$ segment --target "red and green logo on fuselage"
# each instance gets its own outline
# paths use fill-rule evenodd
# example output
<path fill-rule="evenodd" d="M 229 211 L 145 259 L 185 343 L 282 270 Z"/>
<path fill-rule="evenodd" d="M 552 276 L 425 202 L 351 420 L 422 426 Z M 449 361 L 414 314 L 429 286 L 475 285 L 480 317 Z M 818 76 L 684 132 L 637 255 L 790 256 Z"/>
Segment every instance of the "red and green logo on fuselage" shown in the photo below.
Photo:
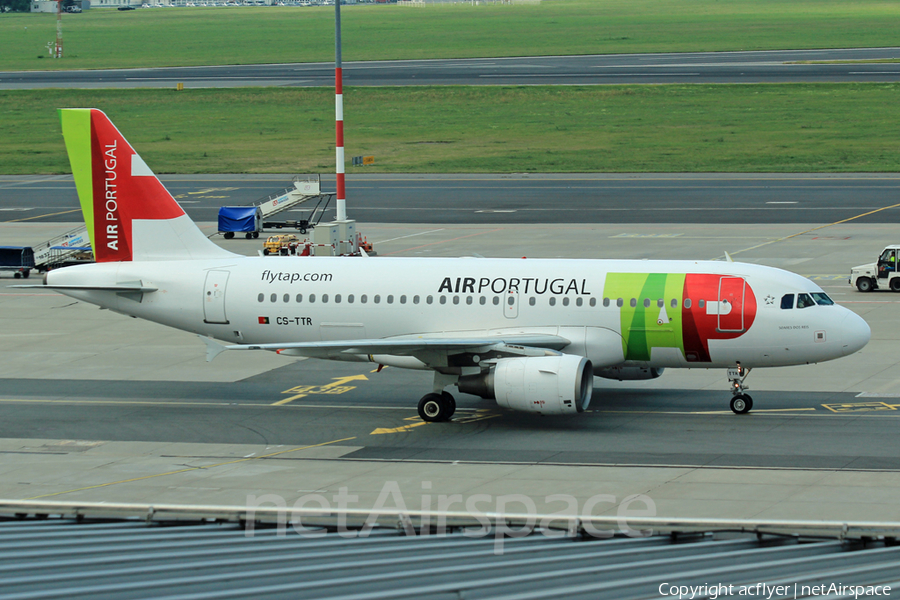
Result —
<path fill-rule="evenodd" d="M 750 287 L 742 277 L 712 274 L 632 273 L 611 273 L 607 275 L 603 294 L 610 304 L 619 306 L 621 331 L 626 360 L 650 361 L 652 348 L 678 348 L 687 362 L 710 363 L 709 340 L 736 339 L 751 327 L 756 314 L 756 299 Z"/>

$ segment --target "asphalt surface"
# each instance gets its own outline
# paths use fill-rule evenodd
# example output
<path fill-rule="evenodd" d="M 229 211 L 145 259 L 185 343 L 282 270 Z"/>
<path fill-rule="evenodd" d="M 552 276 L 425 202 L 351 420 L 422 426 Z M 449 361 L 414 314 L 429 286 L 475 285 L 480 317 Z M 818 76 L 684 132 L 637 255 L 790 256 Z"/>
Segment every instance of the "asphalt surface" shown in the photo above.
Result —
<path fill-rule="evenodd" d="M 342 62 L 344 86 L 454 85 L 565 85 L 699 83 L 891 82 L 900 79 L 900 63 L 853 62 L 840 64 L 801 64 L 805 61 L 870 61 L 900 58 L 900 48 L 841 49 L 735 52 L 497 58 L 397 61 Z M 141 69 L 119 69 L 86 71 L 0 72 L 0 89 L 173 87 L 180 82 L 189 88 L 207 87 L 277 86 L 314 87 L 334 85 L 334 63 L 295 63 L 274 65 L 243 65 Z"/>
<path fill-rule="evenodd" d="M 383 175 L 351 175 L 347 177 L 348 214 L 360 222 L 387 223 L 507 224 L 576 223 L 675 223 L 695 222 L 715 224 L 830 223 L 857 217 L 858 223 L 900 223 L 900 174 L 833 175 L 702 175 L 660 174 L 638 175 Z M 220 206 L 247 204 L 292 185 L 289 177 L 262 175 L 202 175 L 194 176 L 161 176 L 162 181 L 194 221 L 216 221 Z M 71 176 L 0 176 L 0 222 L 68 222 L 80 219 L 80 209 Z M 309 218 L 312 206 L 307 204 L 277 215 L 278 220 Z M 322 178 L 322 192 L 334 191 L 334 176 Z M 333 204 L 325 212 L 324 220 L 333 219 Z"/>
<path fill-rule="evenodd" d="M 343 458 L 356 459 L 579 465 L 682 466 L 900 470 L 896 411 L 853 411 L 868 404 L 849 393 L 761 392 L 754 394 L 754 413 L 736 417 L 728 408 L 729 392 L 723 391 L 608 389 L 598 380 L 590 412 L 574 417 L 545 417 L 501 411 L 494 402 L 457 393 L 459 409 L 452 423 L 424 425 L 415 413 L 418 396 L 429 387 L 430 375 L 396 370 L 374 375 L 371 365 L 355 366 L 324 364 L 306 361 L 236 383 L 144 382 L 137 386 L 108 381 L 62 381 L 4 380 L 0 411 L 0 438 L 82 439 L 120 441 L 292 445 L 324 443 L 335 438 L 356 437 L 366 445 Z M 306 392 L 305 396 L 283 404 L 275 404 Z"/>

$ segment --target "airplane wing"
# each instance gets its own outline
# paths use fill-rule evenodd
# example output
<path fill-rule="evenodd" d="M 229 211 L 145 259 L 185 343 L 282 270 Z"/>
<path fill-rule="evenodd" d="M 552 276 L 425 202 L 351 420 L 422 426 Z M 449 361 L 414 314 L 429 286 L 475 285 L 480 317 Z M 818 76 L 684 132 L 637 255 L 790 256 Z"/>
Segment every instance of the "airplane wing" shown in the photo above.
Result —
<path fill-rule="evenodd" d="M 514 333 L 505 335 L 491 335 L 467 337 L 457 337 L 430 335 L 396 338 L 254 344 L 224 345 L 208 337 L 200 336 L 207 345 L 207 360 L 211 361 L 224 350 L 269 350 L 284 355 L 317 358 L 332 358 L 344 355 L 365 355 L 384 354 L 410 356 L 418 358 L 430 366 L 442 366 L 448 356 L 456 354 L 477 353 L 483 358 L 494 358 L 502 356 L 541 356 L 554 353 L 572 343 L 567 338 L 550 334 Z"/>

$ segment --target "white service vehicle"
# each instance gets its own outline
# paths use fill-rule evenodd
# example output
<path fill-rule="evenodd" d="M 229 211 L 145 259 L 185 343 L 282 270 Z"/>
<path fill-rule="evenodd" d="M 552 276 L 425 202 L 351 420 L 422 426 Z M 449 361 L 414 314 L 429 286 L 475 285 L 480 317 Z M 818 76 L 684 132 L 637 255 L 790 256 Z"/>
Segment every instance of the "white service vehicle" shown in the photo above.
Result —
<path fill-rule="evenodd" d="M 868 292 L 880 289 L 889 289 L 895 292 L 900 292 L 900 273 L 897 269 L 897 260 L 900 255 L 900 245 L 889 245 L 883 250 L 876 263 L 867 264 L 852 268 L 849 280 L 850 284 L 855 286 L 860 292 Z"/>

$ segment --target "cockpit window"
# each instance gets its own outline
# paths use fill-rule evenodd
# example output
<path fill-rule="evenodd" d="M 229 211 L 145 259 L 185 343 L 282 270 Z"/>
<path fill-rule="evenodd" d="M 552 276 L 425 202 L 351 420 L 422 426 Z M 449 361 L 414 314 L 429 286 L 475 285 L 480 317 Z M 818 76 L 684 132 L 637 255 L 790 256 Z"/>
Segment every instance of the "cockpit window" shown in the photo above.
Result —
<path fill-rule="evenodd" d="M 785 294 L 781 300 L 781 309 L 792 309 L 794 304 L 794 294 Z"/>
<path fill-rule="evenodd" d="M 797 301 L 797 308 L 800 309 L 816 305 L 812 298 L 809 294 L 802 293 L 798 294 Z"/>
<path fill-rule="evenodd" d="M 823 292 L 816 293 L 811 294 L 817 305 L 829 306 L 834 304 L 834 301 Z"/>

